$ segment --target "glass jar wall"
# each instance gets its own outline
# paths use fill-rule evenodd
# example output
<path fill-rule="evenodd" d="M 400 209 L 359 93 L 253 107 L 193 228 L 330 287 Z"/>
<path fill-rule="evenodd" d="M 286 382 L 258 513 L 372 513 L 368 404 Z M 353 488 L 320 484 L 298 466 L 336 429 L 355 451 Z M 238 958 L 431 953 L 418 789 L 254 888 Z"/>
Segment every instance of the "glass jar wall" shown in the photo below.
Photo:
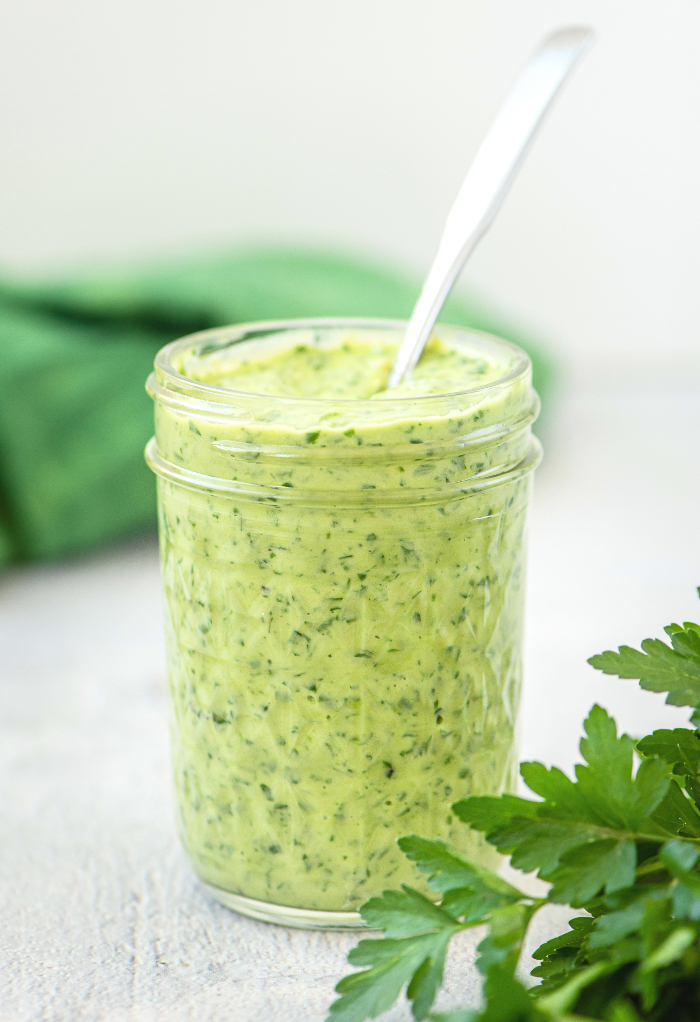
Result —
<path fill-rule="evenodd" d="M 306 926 L 354 926 L 360 904 L 389 886 L 422 884 L 395 842 L 408 833 L 450 841 L 485 862 L 491 853 L 451 815 L 450 803 L 469 794 L 497 794 L 513 786 L 521 658 L 526 516 L 531 472 L 540 456 L 530 428 L 537 411 L 527 356 L 510 344 L 463 329 L 439 327 L 420 373 L 404 389 L 381 391 L 401 331 L 401 324 L 358 321 L 308 321 L 249 325 L 199 334 L 170 345 L 159 354 L 148 388 L 156 402 L 156 435 L 146 454 L 159 479 L 159 514 L 169 668 L 172 751 L 180 836 L 194 869 L 224 903 L 258 918 Z"/>

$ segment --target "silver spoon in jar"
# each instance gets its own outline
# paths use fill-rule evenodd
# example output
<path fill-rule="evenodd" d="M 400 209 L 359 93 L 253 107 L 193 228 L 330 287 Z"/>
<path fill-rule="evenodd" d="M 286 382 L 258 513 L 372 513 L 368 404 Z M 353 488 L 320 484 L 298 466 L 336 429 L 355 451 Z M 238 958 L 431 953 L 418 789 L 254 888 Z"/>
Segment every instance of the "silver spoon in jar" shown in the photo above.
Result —
<path fill-rule="evenodd" d="M 437 254 L 412 314 L 389 377 L 387 388 L 395 387 L 410 375 L 419 359 L 444 302 L 465 262 L 494 219 L 519 169 L 550 106 L 576 64 L 595 42 L 596 34 L 591 28 L 570 27 L 557 31 L 544 39 L 513 86 L 475 157 L 447 220 Z"/>

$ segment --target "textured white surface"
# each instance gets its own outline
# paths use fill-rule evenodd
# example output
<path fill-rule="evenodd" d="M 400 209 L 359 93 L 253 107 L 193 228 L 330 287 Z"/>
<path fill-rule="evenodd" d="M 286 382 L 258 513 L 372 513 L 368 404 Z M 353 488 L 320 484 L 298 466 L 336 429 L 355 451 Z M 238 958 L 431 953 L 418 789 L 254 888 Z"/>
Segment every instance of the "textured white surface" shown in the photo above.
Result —
<path fill-rule="evenodd" d="M 213 903 L 194 879 L 174 838 L 169 786 L 159 585 L 155 544 L 145 540 L 109 553 L 63 565 L 26 568 L 7 574 L 0 585 L 0 957 L 0 1016 L 4 1022 L 230 1022 L 321 1022 L 355 936 L 288 930 L 246 920 Z M 700 373 L 697 365 L 663 365 L 588 376 L 580 370 L 546 428 L 548 457 L 539 477 L 532 527 L 527 677 L 523 719 L 523 755 L 571 766 L 583 714 L 596 699 L 614 711 L 623 726 L 633 732 L 685 718 L 629 683 L 599 676 L 584 664 L 586 656 L 621 642 L 635 643 L 670 620 L 697 616 L 693 586 L 700 582 L 700 536 L 697 526 L 700 463 L 696 455 L 700 423 Z M 473 963 L 475 937 L 469 936 L 454 948 L 440 1005 L 475 1002 L 479 986 Z M 539 921 L 532 945 L 551 935 L 568 915 L 564 910 Z M 408 1008 L 401 1004 L 386 1019 L 409 1019 Z"/>

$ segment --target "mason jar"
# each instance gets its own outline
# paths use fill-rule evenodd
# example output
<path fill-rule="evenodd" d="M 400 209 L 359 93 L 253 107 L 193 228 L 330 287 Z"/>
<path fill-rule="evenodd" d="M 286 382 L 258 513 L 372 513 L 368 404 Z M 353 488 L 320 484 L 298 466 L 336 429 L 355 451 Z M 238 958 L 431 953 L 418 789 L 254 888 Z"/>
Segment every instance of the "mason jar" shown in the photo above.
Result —
<path fill-rule="evenodd" d="M 477 861 L 489 863 L 492 851 L 452 815 L 451 803 L 468 795 L 497 795 L 513 788 L 517 758 L 515 744 L 521 673 L 526 517 L 532 472 L 541 453 L 530 428 L 539 408 L 527 355 L 511 343 L 467 329 L 438 326 L 434 340 L 456 363 L 454 379 L 441 393 L 421 394 L 420 382 L 382 393 L 381 385 L 406 325 L 398 322 L 332 319 L 259 323 L 206 331 L 169 344 L 158 355 L 147 388 L 155 403 L 155 433 L 145 456 L 158 477 L 159 526 L 168 658 L 171 746 L 179 834 L 193 868 L 221 902 L 253 918 L 312 928 L 356 927 L 362 902 L 404 882 L 430 893 L 396 842 L 408 833 L 450 842 Z M 331 396 L 297 396 L 288 353 L 308 353 L 308 367 L 340 357 Z M 280 364 L 279 394 L 255 392 L 256 366 Z M 340 369 L 352 381 L 371 396 L 347 397 L 338 386 Z"/>

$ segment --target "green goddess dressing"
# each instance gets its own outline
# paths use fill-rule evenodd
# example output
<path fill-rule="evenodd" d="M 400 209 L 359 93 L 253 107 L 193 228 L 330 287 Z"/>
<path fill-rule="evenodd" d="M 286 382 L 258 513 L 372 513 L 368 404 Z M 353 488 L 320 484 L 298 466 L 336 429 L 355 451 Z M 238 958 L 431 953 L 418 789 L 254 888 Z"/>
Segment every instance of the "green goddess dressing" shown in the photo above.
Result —
<path fill-rule="evenodd" d="M 159 477 L 159 514 L 169 660 L 172 749 L 179 827 L 186 851 L 199 876 L 218 890 L 273 905 L 332 912 L 355 911 L 367 898 L 402 882 L 422 886 L 395 842 L 405 833 L 457 842 L 471 854 L 488 862 L 488 851 L 452 818 L 450 803 L 469 794 L 498 794 L 513 785 L 515 728 L 520 682 L 525 517 L 531 471 L 539 455 L 529 429 L 537 408 L 527 358 L 511 345 L 464 330 L 439 328 L 410 379 L 389 392 L 384 389 L 401 334 L 395 326 L 332 323 L 209 332 L 171 345 L 160 354 L 149 388 L 156 400 L 156 436 L 147 455 Z"/>

